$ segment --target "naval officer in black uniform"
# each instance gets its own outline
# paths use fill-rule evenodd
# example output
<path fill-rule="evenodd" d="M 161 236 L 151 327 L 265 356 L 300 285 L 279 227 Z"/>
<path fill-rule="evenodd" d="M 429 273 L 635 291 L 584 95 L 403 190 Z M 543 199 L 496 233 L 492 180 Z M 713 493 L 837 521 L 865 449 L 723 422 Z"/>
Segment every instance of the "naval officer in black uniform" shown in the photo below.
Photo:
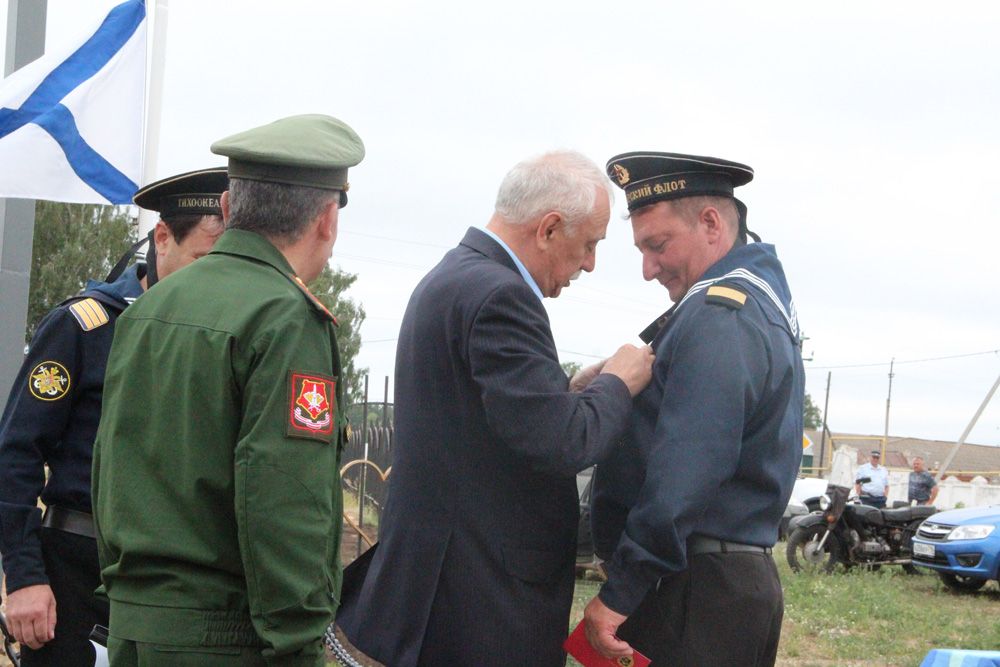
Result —
<path fill-rule="evenodd" d="M 608 175 L 625 190 L 636 246 L 641 251 L 643 277 L 666 286 L 674 306 L 644 332 L 656 355 L 651 383 L 636 399 L 628 440 L 596 472 L 592 512 L 597 553 L 606 560 L 608 581 L 585 611 L 588 639 L 609 658 L 641 650 L 656 666 L 729 665 L 774 665 L 783 611 L 782 591 L 771 553 L 801 459 L 804 381 L 798 324 L 788 285 L 773 245 L 746 242 L 746 209 L 734 196 L 734 188 L 750 181 L 754 172 L 745 165 L 718 159 L 668 153 L 640 152 L 617 155 L 608 162 Z"/>
<path fill-rule="evenodd" d="M 101 410 L 105 368 L 117 318 L 126 307 L 159 279 L 207 253 L 223 230 L 219 198 L 228 183 L 225 167 L 180 174 L 146 186 L 134 195 L 137 206 L 160 212 L 161 219 L 151 232 L 146 265 L 136 264 L 123 271 L 118 266 L 106 282 L 90 281 L 84 291 L 51 310 L 40 323 L 16 377 L 0 423 L 0 551 L 7 589 L 6 613 L 12 634 L 22 643 L 22 667 L 92 667 L 96 656 L 87 638 L 94 624 L 108 625 L 108 604 L 93 593 L 100 584 L 94 525 L 91 513 L 91 455 Z M 147 400 L 149 378 L 136 378 L 135 400 Z M 44 514 L 38 506 L 39 498 L 46 507 Z"/>

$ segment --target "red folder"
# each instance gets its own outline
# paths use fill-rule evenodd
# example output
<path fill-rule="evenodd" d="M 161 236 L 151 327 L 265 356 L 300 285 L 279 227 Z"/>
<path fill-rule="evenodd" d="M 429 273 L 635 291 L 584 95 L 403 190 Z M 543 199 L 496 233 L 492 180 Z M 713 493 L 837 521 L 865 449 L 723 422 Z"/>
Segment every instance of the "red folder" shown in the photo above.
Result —
<path fill-rule="evenodd" d="M 584 630 L 584 624 L 582 620 L 565 641 L 563 646 L 566 651 L 584 667 L 649 667 L 651 660 L 636 650 L 633 655 L 617 658 L 606 658 L 596 651 L 587 640 Z"/>

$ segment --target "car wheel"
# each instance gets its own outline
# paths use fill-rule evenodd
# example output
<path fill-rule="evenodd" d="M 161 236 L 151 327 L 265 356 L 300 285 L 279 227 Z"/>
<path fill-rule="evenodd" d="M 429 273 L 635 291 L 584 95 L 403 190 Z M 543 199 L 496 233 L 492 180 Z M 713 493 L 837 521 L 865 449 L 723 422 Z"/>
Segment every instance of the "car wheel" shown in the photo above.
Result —
<path fill-rule="evenodd" d="M 964 592 L 973 592 L 979 590 L 986 584 L 987 580 L 984 579 L 953 574 L 954 573 L 938 572 L 939 576 L 944 584 L 949 588 L 955 591 Z"/>

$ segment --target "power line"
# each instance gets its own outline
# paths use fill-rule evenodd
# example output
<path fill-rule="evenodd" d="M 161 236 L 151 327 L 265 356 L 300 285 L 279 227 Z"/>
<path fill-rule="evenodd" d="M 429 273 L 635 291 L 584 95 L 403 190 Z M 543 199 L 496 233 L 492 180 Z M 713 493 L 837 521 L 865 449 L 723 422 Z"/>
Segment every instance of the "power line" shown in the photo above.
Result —
<path fill-rule="evenodd" d="M 421 265 L 411 264 L 376 258 L 367 257 L 363 256 L 337 252 L 332 259 L 337 260 L 343 258 L 352 259 L 360 261 L 365 261 L 377 264 L 400 267 L 424 271 L 429 270 L 429 267 Z"/>
<path fill-rule="evenodd" d="M 446 250 L 450 249 L 454 246 L 448 246 L 437 244 L 428 243 L 393 237 L 379 235 L 347 230 L 341 230 L 342 234 L 359 236 L 408 244 Z"/>
<path fill-rule="evenodd" d="M 557 348 L 558 352 L 562 353 L 591 358 L 598 359 L 605 359 L 610 355 L 599 355 L 584 353 Z"/>
<path fill-rule="evenodd" d="M 921 363 L 948 360 L 995 354 L 1000 354 L 1000 349 L 995 349 L 979 352 L 910 360 L 895 361 L 895 365 Z M 894 362 L 876 362 L 878 363 L 853 364 L 826 366 L 812 366 L 806 370 L 821 370 L 844 369 L 858 368 L 881 367 L 889 366 Z"/>

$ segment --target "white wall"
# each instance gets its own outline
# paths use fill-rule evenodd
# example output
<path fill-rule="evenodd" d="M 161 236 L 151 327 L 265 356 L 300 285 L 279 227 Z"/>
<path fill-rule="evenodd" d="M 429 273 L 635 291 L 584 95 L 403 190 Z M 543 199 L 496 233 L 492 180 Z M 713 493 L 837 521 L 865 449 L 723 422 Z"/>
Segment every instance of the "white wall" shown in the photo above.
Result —
<path fill-rule="evenodd" d="M 952 477 L 946 476 L 939 484 L 940 489 L 934 505 L 940 509 L 953 509 L 960 503 L 964 507 L 977 507 L 993 505 L 1000 505 L 1000 485 L 990 485 L 985 478 L 977 476 L 970 482 L 964 482 Z M 844 486 L 852 486 L 857 468 L 857 449 L 842 444 L 833 451 L 831 471 L 827 479 L 832 483 Z M 894 501 L 907 501 L 909 470 L 890 470 L 889 479 L 889 493 L 887 506 L 891 507 Z"/>

